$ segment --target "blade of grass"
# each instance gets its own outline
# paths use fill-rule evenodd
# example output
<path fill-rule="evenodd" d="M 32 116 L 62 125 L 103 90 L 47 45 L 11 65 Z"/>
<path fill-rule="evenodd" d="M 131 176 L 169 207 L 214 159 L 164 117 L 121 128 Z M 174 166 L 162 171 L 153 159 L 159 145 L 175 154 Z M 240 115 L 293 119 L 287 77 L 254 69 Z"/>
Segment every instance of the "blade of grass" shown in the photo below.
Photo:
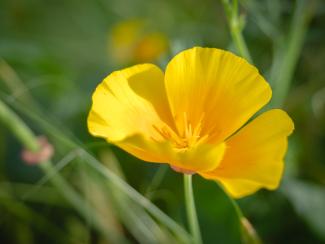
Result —
<path fill-rule="evenodd" d="M 74 140 L 72 140 L 54 126 L 49 123 L 41 118 L 38 114 L 40 110 L 36 108 L 35 112 L 28 110 L 26 104 L 25 106 L 17 105 L 21 103 L 15 99 L 13 100 L 5 95 L 5 100 L 18 110 L 24 113 L 31 118 L 39 122 L 44 129 L 58 141 L 58 144 L 64 144 L 68 148 L 72 150 L 78 148 L 82 148 L 82 143 L 78 142 L 77 138 L 71 135 Z M 186 242 L 189 238 L 187 232 L 175 222 L 171 219 L 156 207 L 148 201 L 147 208 L 151 206 L 151 211 L 155 212 L 155 210 L 159 210 L 158 213 L 154 214 L 152 213 L 160 222 L 164 224 L 171 229 L 173 233 L 174 233 L 182 240 Z M 137 193 L 134 189 L 126 184 L 128 186 L 122 190 L 127 191 L 124 193 L 128 193 L 133 191 L 141 196 L 141 194 Z M 84 153 L 88 153 L 85 150 Z M 114 179 L 112 181 L 114 184 Z M 137 201 L 137 198 L 134 199 Z M 25 91 L 28 92 L 28 90 Z"/>
<path fill-rule="evenodd" d="M 147 212 L 146 210 L 138 205 L 118 189 L 105 181 L 107 183 L 106 185 L 110 192 L 115 196 L 113 200 L 121 215 L 123 215 L 124 223 L 130 225 L 129 229 L 136 233 L 138 241 L 141 243 L 146 240 L 140 240 L 145 236 L 141 232 L 142 230 L 153 236 L 150 238 L 155 243 L 176 243 L 175 239 L 163 226 L 159 226 L 152 218 Z M 110 151 L 106 150 L 105 153 L 100 154 L 101 161 L 113 172 L 122 179 L 126 181 L 118 162 L 114 154 Z M 138 231 L 139 227 L 136 223 L 140 221 L 142 222 L 142 226 L 146 228 L 140 228 L 140 232 Z M 131 226 L 130 223 L 135 223 Z"/>
<path fill-rule="evenodd" d="M 108 240 L 115 241 L 119 239 L 110 233 L 106 233 L 110 230 L 103 229 L 99 222 L 98 217 L 93 213 L 92 209 L 89 209 L 87 205 L 82 198 L 57 172 L 50 161 L 45 161 L 38 164 L 45 174 L 51 176 L 51 182 L 61 193 L 69 202 L 86 220 L 90 214 L 93 216 L 93 226 L 97 228 Z M 36 152 L 41 149 L 40 148 L 36 137 L 26 124 L 12 111 L 0 99 L 0 119 L 11 131 L 16 137 L 27 149 Z"/>
<path fill-rule="evenodd" d="M 89 153 L 83 149 L 81 144 L 72 140 L 64 135 L 63 133 L 54 126 L 38 115 L 38 113 L 31 110 L 26 107 L 28 106 L 23 106 L 17 101 L 13 101 L 7 98 L 2 93 L 2 97 L 17 110 L 24 114 L 35 122 L 54 138 L 56 138 L 57 142 L 64 145 L 71 150 L 76 149 L 80 150 L 84 160 L 94 169 L 108 179 L 110 183 L 111 183 L 117 187 L 132 199 L 138 204 L 144 208 L 151 214 L 161 223 L 164 225 L 178 237 L 182 242 L 187 243 L 190 239 L 189 234 L 177 223 L 173 220 L 147 199 L 126 183 L 104 166 L 95 158 Z"/>
<path fill-rule="evenodd" d="M 2 80 L 12 93 L 12 97 L 16 97 L 16 94 L 19 94 L 19 99 L 21 102 L 33 105 L 35 108 L 36 104 L 32 97 L 26 90 L 28 90 L 24 83 L 21 80 L 14 70 L 5 60 L 0 57 L 0 79 L 3 79 Z"/>
<path fill-rule="evenodd" d="M 74 166 L 78 166 L 74 171 L 78 171 L 78 178 L 80 191 L 84 193 L 85 198 L 90 208 L 94 209 L 101 217 L 101 222 L 104 228 L 110 228 L 112 233 L 113 231 L 116 236 L 121 236 L 119 243 L 129 243 L 123 229 L 122 225 L 119 220 L 115 209 L 112 203 L 112 199 L 106 196 L 110 193 L 105 189 L 97 177 L 93 177 L 93 175 L 89 168 L 84 167 L 84 163 L 79 159 Z"/>
<path fill-rule="evenodd" d="M 87 163 L 116 187 L 117 187 L 128 195 L 134 201 L 143 207 L 159 221 L 167 227 L 183 242 L 187 244 L 190 239 L 188 233 L 179 225 L 173 220 L 164 213 L 157 207 L 150 202 L 149 200 L 129 186 L 128 184 L 107 168 L 101 164 L 91 155 L 84 151 L 83 154 L 86 163 Z"/>
<path fill-rule="evenodd" d="M 24 200 L 28 199 L 30 195 L 34 194 L 44 185 L 49 181 L 50 181 L 53 176 L 59 172 L 73 160 L 77 157 L 78 153 L 78 151 L 74 150 L 62 158 L 59 162 L 54 164 L 54 170 L 52 174 L 51 175 L 47 174 L 42 178 L 35 184 L 33 189 L 25 192 L 26 193 L 22 195 L 22 200 Z"/>
<path fill-rule="evenodd" d="M 271 106 L 278 107 L 282 107 L 289 90 L 290 86 L 294 73 L 303 45 L 307 30 L 315 8 L 315 1 L 297 0 L 295 6 L 293 17 L 291 23 L 290 30 L 288 36 L 281 42 L 274 47 L 275 53 L 280 49 L 283 54 L 281 57 L 281 65 L 277 65 L 275 72 L 272 72 L 272 76 L 270 78 L 271 82 L 274 86 L 273 98 Z"/>

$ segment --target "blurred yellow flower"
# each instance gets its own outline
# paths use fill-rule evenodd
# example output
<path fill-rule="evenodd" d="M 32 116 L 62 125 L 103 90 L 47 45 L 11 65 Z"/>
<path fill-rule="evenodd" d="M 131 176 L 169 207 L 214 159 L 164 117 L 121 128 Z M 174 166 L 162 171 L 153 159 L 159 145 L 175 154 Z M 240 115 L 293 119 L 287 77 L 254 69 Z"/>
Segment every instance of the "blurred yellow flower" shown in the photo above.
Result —
<path fill-rule="evenodd" d="M 116 62 L 120 64 L 134 62 L 152 62 L 156 60 L 163 54 L 167 51 L 168 47 L 168 41 L 165 35 L 159 32 L 155 31 L 151 31 L 146 25 L 144 21 L 138 20 L 126 20 L 128 21 L 121 22 L 114 26 L 110 33 L 109 44 L 109 53 Z"/>
<path fill-rule="evenodd" d="M 263 113 L 246 125 L 247 121 L 270 100 L 272 93 L 271 88 L 253 65 L 229 52 L 213 48 L 195 47 L 184 51 L 175 56 L 166 67 L 165 75 L 157 66 L 150 64 L 141 64 L 112 73 L 99 85 L 93 95 L 93 103 L 88 119 L 88 128 L 92 135 L 101 137 L 139 158 L 145 161 L 160 163 L 167 163 L 177 170 L 183 172 L 195 172 L 208 179 L 219 181 L 233 197 L 242 197 L 252 193 L 263 187 L 270 189 L 277 188 L 283 172 L 283 160 L 287 147 L 287 138 L 294 129 L 293 122 L 283 110 L 273 109 Z"/>

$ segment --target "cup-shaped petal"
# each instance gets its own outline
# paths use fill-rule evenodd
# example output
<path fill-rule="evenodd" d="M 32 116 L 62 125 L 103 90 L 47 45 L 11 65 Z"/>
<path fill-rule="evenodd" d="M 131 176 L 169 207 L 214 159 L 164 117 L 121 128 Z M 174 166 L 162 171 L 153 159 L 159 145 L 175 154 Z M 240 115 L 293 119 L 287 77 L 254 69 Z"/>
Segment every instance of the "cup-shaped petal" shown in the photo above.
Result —
<path fill-rule="evenodd" d="M 255 192 L 261 188 L 274 189 L 278 187 L 283 171 L 284 164 L 283 162 L 285 153 L 287 149 L 287 138 L 292 132 L 294 128 L 293 122 L 290 118 L 283 110 L 277 109 L 273 109 L 262 114 L 244 127 L 237 133 L 226 141 L 226 150 L 223 159 L 217 168 L 213 171 L 201 174 L 204 178 L 220 181 L 229 193 L 234 197 L 242 197 Z"/>
<path fill-rule="evenodd" d="M 141 134 L 147 138 L 159 138 L 159 134 L 155 129 L 153 125 L 157 126 L 161 124 L 168 123 L 173 124 L 165 92 L 163 79 L 164 75 L 160 69 L 154 65 L 150 64 L 144 64 L 135 66 L 126 69 L 114 72 L 104 79 L 102 83 L 98 85 L 93 95 L 93 104 L 88 119 L 88 127 L 91 134 L 104 138 L 111 142 L 120 141 L 125 138 L 137 134 Z"/>
<path fill-rule="evenodd" d="M 213 48 L 205 48 L 195 47 L 184 51 L 175 56 L 170 62 L 167 67 L 165 75 L 166 90 L 172 113 L 176 121 L 178 131 L 182 134 L 185 130 L 183 120 L 183 114 L 186 113 L 188 119 L 195 129 L 198 123 L 202 123 L 202 134 L 210 135 L 210 141 L 217 142 L 221 142 L 231 135 L 237 130 L 255 113 L 271 99 L 271 90 L 268 84 L 259 73 L 255 67 L 243 59 L 229 52 Z"/>

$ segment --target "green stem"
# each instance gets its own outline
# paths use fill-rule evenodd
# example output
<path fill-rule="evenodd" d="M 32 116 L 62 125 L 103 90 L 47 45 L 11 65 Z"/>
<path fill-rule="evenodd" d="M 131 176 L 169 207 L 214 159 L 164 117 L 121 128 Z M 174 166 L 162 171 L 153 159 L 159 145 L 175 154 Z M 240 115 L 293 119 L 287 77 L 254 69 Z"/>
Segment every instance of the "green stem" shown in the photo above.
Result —
<path fill-rule="evenodd" d="M 12 132 L 21 142 L 27 149 L 31 151 L 36 152 L 39 150 L 39 145 L 36 138 L 34 136 L 33 132 L 22 122 L 20 118 L 7 107 L 5 103 L 3 103 L 0 99 L 0 121 L 2 121 Z"/>
<path fill-rule="evenodd" d="M 86 163 L 87 163 L 92 167 L 99 173 L 104 176 L 113 184 L 119 189 L 124 192 L 132 199 L 140 205 L 142 206 L 151 214 L 163 224 L 167 227 L 180 239 L 181 243 L 189 243 L 189 236 L 187 232 L 178 224 L 169 217 L 156 206 L 150 202 L 147 198 L 140 194 L 132 188 L 124 181 L 106 167 L 104 166 L 91 155 L 84 150 L 82 153 Z"/>
<path fill-rule="evenodd" d="M 240 55 L 244 58 L 251 63 L 253 63 L 252 59 L 245 41 L 242 34 L 243 25 L 243 21 L 238 14 L 238 1 L 236 0 L 232 0 L 232 4 L 227 0 L 222 0 L 223 5 L 225 10 L 231 35 L 237 50 Z"/>
<path fill-rule="evenodd" d="M 30 104 L 36 107 L 36 104 L 32 97 L 28 91 L 28 87 L 24 84 L 17 74 L 13 69 L 5 60 L 0 57 L 0 78 L 5 84 L 12 92 L 12 97 L 19 100 L 20 101 L 25 104 Z"/>
<path fill-rule="evenodd" d="M 240 208 L 235 200 L 230 196 L 226 190 L 223 190 L 223 191 L 235 210 L 237 216 L 239 221 L 242 238 L 244 244 L 260 244 L 263 242 L 262 241 L 258 235 L 254 228 L 243 214 Z M 222 190 L 224 188 L 219 184 L 219 186 Z"/>
<path fill-rule="evenodd" d="M 44 161 L 39 164 L 40 167 L 46 175 L 48 175 L 52 184 L 56 187 L 72 206 L 74 206 L 78 211 L 85 219 L 89 219 L 90 217 L 94 216 L 92 220 L 92 224 L 99 230 L 110 240 L 114 240 L 114 236 L 109 236 L 103 228 L 97 217 L 92 212 L 89 206 L 73 188 L 58 174 L 50 161 Z M 12 132 L 16 137 L 22 143 L 26 149 L 36 152 L 41 149 L 40 148 L 37 138 L 27 125 L 4 103 L 0 99 L 0 119 Z"/>
<path fill-rule="evenodd" d="M 185 202 L 190 231 L 193 237 L 194 241 L 195 244 L 201 244 L 202 242 L 201 234 L 197 216 L 194 198 L 192 183 L 192 175 L 188 174 L 184 174 L 184 184 Z"/>
<path fill-rule="evenodd" d="M 235 26 L 231 27 L 231 31 L 232 37 L 236 46 L 237 49 L 241 56 L 251 63 L 253 63 L 252 59 L 248 50 L 248 48 L 244 40 L 242 33 L 236 25 L 237 24 L 232 24 Z"/>
<path fill-rule="evenodd" d="M 182 243 L 188 243 L 190 238 L 188 234 L 184 229 L 184 228 L 177 223 L 146 198 L 142 195 L 138 193 L 135 189 L 131 187 L 123 180 L 102 164 L 95 158 L 89 153 L 83 149 L 81 145 L 68 137 L 59 129 L 48 122 L 40 116 L 37 112 L 27 109 L 27 107 L 17 101 L 13 101 L 9 99 L 5 100 L 17 110 L 27 116 L 40 126 L 59 143 L 66 146 L 72 150 L 79 149 L 84 159 L 84 162 L 88 163 L 90 166 L 102 175 L 119 189 L 144 208 L 158 220 L 170 230 L 180 239 Z"/>
<path fill-rule="evenodd" d="M 306 33 L 308 29 L 308 25 L 310 21 L 314 11 L 315 6 L 313 1 L 297 0 L 291 24 L 291 28 L 288 37 L 283 39 L 279 44 L 275 46 L 275 51 L 280 50 L 285 54 L 279 58 L 281 58 L 280 64 L 275 71 L 271 79 L 272 84 L 274 84 L 274 88 L 272 105 L 275 107 L 282 107 L 288 93 L 294 72 L 303 46 Z"/>

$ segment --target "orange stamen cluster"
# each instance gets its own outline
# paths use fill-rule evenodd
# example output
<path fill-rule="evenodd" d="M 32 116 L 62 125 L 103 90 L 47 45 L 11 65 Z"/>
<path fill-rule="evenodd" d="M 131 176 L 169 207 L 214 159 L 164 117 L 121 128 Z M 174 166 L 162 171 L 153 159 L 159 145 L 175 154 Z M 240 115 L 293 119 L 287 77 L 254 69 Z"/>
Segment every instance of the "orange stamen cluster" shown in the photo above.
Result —
<path fill-rule="evenodd" d="M 188 119 L 187 117 L 187 113 L 185 111 L 183 114 L 183 123 L 182 128 L 180 128 L 178 132 L 176 132 L 169 127 L 168 125 L 164 125 L 160 127 L 153 125 L 154 128 L 159 134 L 162 138 L 167 140 L 171 142 L 175 148 L 176 149 L 182 151 L 195 146 L 197 144 L 207 139 L 207 135 L 201 136 L 202 127 L 203 115 L 201 118 L 198 123 L 194 126 L 192 124 Z"/>

